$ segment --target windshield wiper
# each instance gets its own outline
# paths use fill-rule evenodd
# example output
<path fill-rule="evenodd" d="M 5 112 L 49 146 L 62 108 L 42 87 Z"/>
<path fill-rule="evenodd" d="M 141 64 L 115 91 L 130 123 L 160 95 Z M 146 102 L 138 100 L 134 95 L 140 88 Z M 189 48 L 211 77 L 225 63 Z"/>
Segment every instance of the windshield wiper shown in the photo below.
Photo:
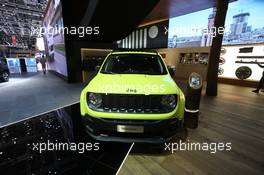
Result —
<path fill-rule="evenodd" d="M 138 72 L 138 74 L 151 75 L 162 75 L 162 73 L 158 72 Z"/>
<path fill-rule="evenodd" d="M 101 71 L 101 73 L 106 74 L 117 74 L 117 73 L 109 71 L 110 72 L 106 71 Z"/>

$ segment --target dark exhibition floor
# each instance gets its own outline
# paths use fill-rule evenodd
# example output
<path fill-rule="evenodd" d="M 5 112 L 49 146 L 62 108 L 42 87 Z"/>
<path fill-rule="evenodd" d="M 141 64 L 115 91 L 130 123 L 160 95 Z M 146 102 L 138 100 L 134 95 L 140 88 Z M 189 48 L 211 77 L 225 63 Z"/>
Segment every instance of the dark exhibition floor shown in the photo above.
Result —
<path fill-rule="evenodd" d="M 219 84 L 219 97 L 213 98 L 204 96 L 201 103 L 201 111 L 199 127 L 195 130 L 188 129 L 188 135 L 187 139 L 191 142 L 232 142 L 232 150 L 229 152 L 219 152 L 212 154 L 208 152 L 198 151 L 178 151 L 173 154 L 144 154 L 135 152 L 129 155 L 121 170 L 120 175 L 126 175 L 141 174 L 148 175 L 152 174 L 173 175 L 177 174 L 184 175 L 190 175 L 194 174 L 199 175 L 209 174 L 230 175 L 240 174 L 253 175 L 262 175 L 264 171 L 264 129 L 264 123 L 263 119 L 264 115 L 264 93 L 256 94 L 251 92 L 252 88 L 248 88 L 228 85 Z"/>
<path fill-rule="evenodd" d="M 80 122 L 80 107 L 78 102 L 77 104 L 62 108 L 46 113 L 37 116 L 5 127 L 0 128 L 0 171 L 9 174 L 23 175 L 42 174 L 76 175 L 87 174 L 91 175 L 104 174 L 116 174 L 132 145 L 127 143 L 98 142 L 87 135 L 84 131 Z M 69 150 L 66 145 L 73 144 L 77 145 Z M 47 146 L 48 142 L 53 144 L 53 146 Z M 58 143 L 65 145 L 59 148 Z M 56 144 L 57 149 L 54 149 L 54 144 Z M 78 146 L 79 150 L 75 150 Z"/>
<path fill-rule="evenodd" d="M 52 73 L 47 73 L 45 76 L 41 73 L 28 73 L 23 75 L 11 75 L 9 82 L 5 83 L 0 83 L 0 126 L 19 121 L 28 117 L 52 110 L 71 104 L 79 102 L 80 93 L 85 85 L 79 83 L 73 84 L 69 84 L 63 80 Z"/>

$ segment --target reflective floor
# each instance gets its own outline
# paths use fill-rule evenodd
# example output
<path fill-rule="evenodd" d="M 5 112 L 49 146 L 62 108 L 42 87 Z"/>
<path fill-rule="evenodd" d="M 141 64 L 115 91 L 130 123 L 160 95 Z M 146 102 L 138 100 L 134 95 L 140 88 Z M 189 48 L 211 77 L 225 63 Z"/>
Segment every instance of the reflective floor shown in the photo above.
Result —
<path fill-rule="evenodd" d="M 19 121 L 28 117 L 42 113 L 71 104 L 79 102 L 79 98 L 81 91 L 85 85 L 80 83 L 70 84 L 53 74 L 48 72 L 45 76 L 41 72 L 37 73 L 28 73 L 20 75 L 20 74 L 15 75 L 11 73 L 10 82 L 0 83 L 0 126 Z"/>
<path fill-rule="evenodd" d="M 0 173 L 5 172 L 5 174 L 28 175 L 44 175 L 48 174 L 79 175 L 108 174 L 115 174 L 118 170 L 129 149 L 132 144 L 111 143 L 103 142 L 105 143 L 98 142 L 89 137 L 83 130 L 79 111 L 79 103 L 74 105 L 73 105 L 47 113 L 4 127 L 0 128 Z M 67 151 L 62 149 L 70 149 L 64 145 L 61 148 L 59 145 L 53 146 L 57 143 L 71 143 L 72 145 L 71 149 Z M 89 144 L 88 147 L 83 144 Z M 52 147 L 50 143 L 54 144 Z"/>

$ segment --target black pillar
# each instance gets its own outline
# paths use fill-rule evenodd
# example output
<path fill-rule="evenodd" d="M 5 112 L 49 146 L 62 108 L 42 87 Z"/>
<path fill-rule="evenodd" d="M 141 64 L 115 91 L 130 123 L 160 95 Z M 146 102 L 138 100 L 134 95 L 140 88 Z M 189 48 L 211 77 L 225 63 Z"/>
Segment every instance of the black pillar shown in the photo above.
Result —
<path fill-rule="evenodd" d="M 207 75 L 207 80 L 206 95 L 211 96 L 217 96 L 217 82 L 218 76 L 219 60 L 222 43 L 223 35 L 218 32 L 217 33 L 215 37 L 214 37 L 212 41 L 212 45 L 210 49 L 209 61 Z M 220 27 L 224 27 L 225 23 L 226 14 L 228 7 L 228 0 L 217 0 L 217 5 L 216 7 L 217 9 L 214 24 L 215 28 L 216 26 L 216 32 L 219 28 Z"/>

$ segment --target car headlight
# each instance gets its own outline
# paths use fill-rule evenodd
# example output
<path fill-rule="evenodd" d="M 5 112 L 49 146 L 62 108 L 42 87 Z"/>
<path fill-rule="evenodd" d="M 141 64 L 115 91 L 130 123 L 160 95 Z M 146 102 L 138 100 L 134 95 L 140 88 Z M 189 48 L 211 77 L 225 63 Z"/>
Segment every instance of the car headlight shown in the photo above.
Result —
<path fill-rule="evenodd" d="M 89 107 L 94 108 L 99 108 L 102 104 L 102 95 L 97 93 L 89 93 L 88 95 L 87 93 L 88 99 L 88 103 Z"/>
<path fill-rule="evenodd" d="M 178 96 L 174 95 L 164 95 L 163 97 L 162 95 L 161 103 L 164 107 L 170 110 L 174 109 L 176 107 L 177 103 L 177 99 L 176 97 Z"/>

